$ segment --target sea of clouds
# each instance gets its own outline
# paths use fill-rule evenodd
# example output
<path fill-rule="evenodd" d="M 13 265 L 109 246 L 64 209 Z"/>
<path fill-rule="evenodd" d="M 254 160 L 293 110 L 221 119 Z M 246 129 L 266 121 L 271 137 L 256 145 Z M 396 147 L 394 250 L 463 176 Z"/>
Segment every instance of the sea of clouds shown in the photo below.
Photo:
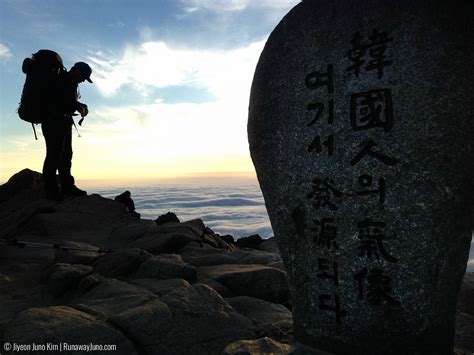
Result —
<path fill-rule="evenodd" d="M 130 191 L 137 210 L 144 219 L 155 219 L 159 216 L 168 212 L 174 212 L 182 222 L 194 219 L 202 219 L 206 226 L 210 227 L 213 231 L 222 235 L 229 234 L 236 239 L 254 234 L 258 234 L 263 238 L 273 237 L 273 233 L 260 188 L 256 182 L 245 180 L 227 183 L 201 180 L 197 182 L 170 184 L 155 184 L 151 186 L 138 186 L 131 188 L 98 188 L 87 191 L 91 193 L 97 193 L 105 197 L 113 198 L 126 190 Z M 474 240 L 471 246 L 467 270 L 474 273 Z"/>
<path fill-rule="evenodd" d="M 147 219 L 155 219 L 159 216 L 168 212 L 174 212 L 182 222 L 194 219 L 202 219 L 206 226 L 210 227 L 213 231 L 222 235 L 230 234 L 236 239 L 258 233 L 263 238 L 272 237 L 273 233 L 260 189 L 256 183 L 245 183 L 225 185 L 213 182 L 208 184 L 198 183 L 192 183 L 173 185 L 166 184 L 162 185 L 157 184 L 151 187 L 135 187 L 127 189 L 131 192 L 137 212 L 141 213 L 141 217 Z M 113 198 L 123 192 L 125 188 L 97 189 L 88 192 L 98 193 L 105 197 Z"/>

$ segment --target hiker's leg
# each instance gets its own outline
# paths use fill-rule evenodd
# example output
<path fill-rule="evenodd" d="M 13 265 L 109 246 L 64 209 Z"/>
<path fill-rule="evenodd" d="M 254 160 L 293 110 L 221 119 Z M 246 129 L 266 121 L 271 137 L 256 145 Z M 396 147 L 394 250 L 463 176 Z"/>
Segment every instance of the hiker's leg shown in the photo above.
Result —
<path fill-rule="evenodd" d="M 71 188 L 74 184 L 74 179 L 71 174 L 72 158 L 73 154 L 72 149 L 72 129 L 70 125 L 66 125 L 63 129 L 62 140 L 62 146 L 59 163 L 59 177 L 61 186 L 63 190 Z"/>
<path fill-rule="evenodd" d="M 62 141 L 60 133 L 55 125 L 50 123 L 43 123 L 41 126 L 43 135 L 45 139 L 46 147 L 46 155 L 43 166 L 43 178 L 45 185 L 46 191 L 54 193 L 58 191 L 58 184 L 56 176 L 56 172 L 59 166 L 60 155 L 62 148 Z"/>
<path fill-rule="evenodd" d="M 72 127 L 70 124 L 65 131 L 63 138 L 63 146 L 60 163 L 59 174 L 61 186 L 61 190 L 64 195 L 69 196 L 83 196 L 87 194 L 86 192 L 76 187 L 74 178 L 71 173 L 72 159 L 73 154 L 72 149 Z"/>

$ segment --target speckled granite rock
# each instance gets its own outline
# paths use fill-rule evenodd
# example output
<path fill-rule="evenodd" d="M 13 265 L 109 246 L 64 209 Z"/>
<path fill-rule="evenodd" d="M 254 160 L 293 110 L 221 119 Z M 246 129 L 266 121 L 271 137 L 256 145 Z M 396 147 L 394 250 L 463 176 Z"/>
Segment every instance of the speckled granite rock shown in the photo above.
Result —
<path fill-rule="evenodd" d="M 466 0 L 443 1 L 306 0 L 294 8 L 272 33 L 259 60 L 252 87 L 248 127 L 250 149 L 271 221 L 288 273 L 292 296 L 296 340 L 337 353 L 394 354 L 428 351 L 449 353 L 453 348 L 455 306 L 470 247 L 472 206 L 474 106 L 472 93 L 474 89 L 474 2 Z"/>
<path fill-rule="evenodd" d="M 281 343 L 272 339 L 268 337 L 265 337 L 260 339 L 254 340 L 243 340 L 229 344 L 223 351 L 223 355 L 242 355 L 275 354 L 289 354 L 293 348 L 290 345 Z"/>

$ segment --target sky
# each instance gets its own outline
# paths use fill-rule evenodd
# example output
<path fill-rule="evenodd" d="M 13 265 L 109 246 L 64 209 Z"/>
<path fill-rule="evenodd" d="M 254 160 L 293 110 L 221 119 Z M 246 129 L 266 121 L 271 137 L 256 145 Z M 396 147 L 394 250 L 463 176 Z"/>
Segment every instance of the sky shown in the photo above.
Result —
<path fill-rule="evenodd" d="M 21 70 L 22 60 L 40 49 L 51 49 L 60 53 L 67 69 L 78 61 L 88 62 L 92 68 L 92 84 L 86 82 L 80 85 L 81 102 L 88 104 L 89 113 L 79 131 L 81 138 L 73 127 L 73 174 L 78 180 L 171 178 L 180 176 L 207 175 L 251 175 L 255 172 L 250 157 L 246 132 L 250 88 L 256 64 L 268 36 L 287 12 L 297 4 L 298 0 L 0 0 L 0 183 L 7 181 L 10 176 L 26 167 L 41 172 L 45 153 L 45 145 L 40 126 L 36 126 L 39 140 L 35 140 L 31 125 L 21 120 L 16 113 L 25 77 Z"/>

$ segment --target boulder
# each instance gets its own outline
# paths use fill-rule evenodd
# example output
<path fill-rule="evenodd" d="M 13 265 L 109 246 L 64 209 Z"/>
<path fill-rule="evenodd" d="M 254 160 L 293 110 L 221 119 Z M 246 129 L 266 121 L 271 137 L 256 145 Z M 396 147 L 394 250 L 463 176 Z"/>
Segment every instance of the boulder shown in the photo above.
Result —
<path fill-rule="evenodd" d="M 142 287 L 130 284 L 130 283 L 114 279 L 107 279 L 98 274 L 94 273 L 83 278 L 79 284 L 78 289 L 78 294 L 79 300 L 85 301 L 89 300 L 113 298 L 126 295 L 145 294 L 151 294 L 150 292 Z"/>
<path fill-rule="evenodd" d="M 226 301 L 237 311 L 248 318 L 261 325 L 265 325 L 269 326 L 273 323 L 277 323 L 283 321 L 292 321 L 292 314 L 290 310 L 283 305 L 267 302 L 256 298 L 245 296 L 238 296 L 240 297 L 226 298 Z"/>
<path fill-rule="evenodd" d="M 219 294 L 212 289 L 202 284 L 197 284 L 190 287 L 183 287 L 168 293 L 160 298 L 160 301 L 167 305 L 172 314 L 171 327 L 160 340 L 160 344 L 155 353 L 179 354 L 221 354 L 226 345 L 240 339 L 255 339 L 252 323 L 249 319 L 236 312 Z"/>
<path fill-rule="evenodd" d="M 201 243 L 201 236 L 205 230 L 205 226 L 201 220 L 195 220 L 181 223 L 169 223 L 159 226 L 154 230 L 144 234 L 129 244 L 129 247 L 134 248 L 138 248 L 146 250 L 153 254 L 168 253 L 173 253 L 179 250 L 191 242 Z"/>
<path fill-rule="evenodd" d="M 234 244 L 235 242 L 234 237 L 231 235 L 227 234 L 225 235 L 219 235 L 220 238 L 224 240 L 227 244 Z"/>
<path fill-rule="evenodd" d="M 174 290 L 178 288 L 185 287 L 189 287 L 190 285 L 186 280 L 182 279 L 172 279 L 160 280 L 153 278 L 147 278 L 143 279 L 138 279 L 130 280 L 129 282 L 140 287 L 142 287 L 159 296 L 161 296 Z"/>
<path fill-rule="evenodd" d="M 144 236 L 156 234 L 157 230 L 157 226 L 153 221 L 147 220 L 139 220 L 135 219 L 130 223 L 125 225 L 117 226 L 109 236 L 107 239 L 107 244 L 110 248 L 114 249 L 115 248 L 119 249 L 124 248 L 138 239 Z"/>
<path fill-rule="evenodd" d="M 127 207 L 129 213 L 133 216 L 137 218 L 140 218 L 140 213 L 136 212 L 135 207 L 134 201 L 131 197 L 131 193 L 127 190 L 114 198 L 114 201 L 121 203 Z"/>
<path fill-rule="evenodd" d="M 172 327 L 173 317 L 167 305 L 156 299 L 136 307 L 131 308 L 110 317 L 107 321 L 116 326 L 122 331 L 124 335 L 135 343 L 140 345 L 140 348 L 145 350 L 146 353 L 151 355 L 156 354 L 156 345 L 161 343 L 165 335 Z"/>
<path fill-rule="evenodd" d="M 107 320 L 109 317 L 135 307 L 138 307 L 148 302 L 158 299 L 158 297 L 149 293 L 143 293 L 141 294 L 135 294 L 116 296 L 109 298 L 78 300 L 78 303 L 74 303 L 74 308 L 81 311 L 89 314 L 101 320 Z"/>
<path fill-rule="evenodd" d="M 271 354 L 280 355 L 292 353 L 293 348 L 291 345 L 282 343 L 268 337 L 265 337 L 260 339 L 254 340 L 241 340 L 230 344 L 223 350 L 223 355 L 248 355 Z"/>
<path fill-rule="evenodd" d="M 244 248 L 251 248 L 258 249 L 263 240 L 258 234 L 257 234 L 246 237 L 240 238 L 234 243 L 239 247 Z"/>
<path fill-rule="evenodd" d="M 54 306 L 56 307 L 34 308 L 21 312 L 9 325 L 4 334 L 3 339 L 4 342 L 28 345 L 34 344 L 45 345 L 49 344 L 58 348 L 49 348 L 48 353 L 60 352 L 59 343 L 75 344 L 114 345 L 117 347 L 113 354 L 138 354 L 133 345 L 122 333 L 103 321 L 101 321 L 90 315 L 66 306 Z M 25 350 L 29 354 L 44 354 L 46 350 L 35 351 L 31 348 Z M 62 350 L 68 354 L 66 347 Z M 86 353 L 86 348 L 81 352 Z M 73 352 L 68 353 L 77 353 L 77 351 Z"/>
<path fill-rule="evenodd" d="M 0 203 L 10 200 L 14 197 L 18 200 L 27 198 L 30 201 L 39 198 L 40 194 L 43 189 L 42 182 L 42 176 L 40 173 L 33 171 L 29 169 L 24 169 L 19 172 L 15 174 L 5 183 L 0 186 Z"/>
<path fill-rule="evenodd" d="M 78 242 L 65 241 L 61 244 L 67 248 L 72 248 L 70 249 L 56 249 L 54 263 L 80 264 L 85 265 L 92 265 L 100 254 L 98 251 L 101 249 L 97 246 L 90 244 Z M 77 250 L 82 249 L 84 250 Z"/>
<path fill-rule="evenodd" d="M 237 296 L 249 296 L 275 303 L 284 303 L 288 301 L 289 297 L 289 291 L 285 272 L 281 270 L 261 265 L 255 264 L 243 265 L 236 264 L 232 265 L 222 265 L 198 267 L 198 281 L 206 284 L 209 279 L 221 284 L 227 289 Z"/>
<path fill-rule="evenodd" d="M 186 262 L 194 266 L 207 266 L 225 264 L 268 264 L 282 261 L 278 253 L 271 253 L 250 249 L 242 250 L 235 248 L 232 250 L 218 249 L 205 244 L 201 245 L 191 243 L 179 251 L 180 254 Z"/>
<path fill-rule="evenodd" d="M 160 226 L 161 225 L 168 223 L 180 223 L 180 221 L 176 215 L 176 214 L 171 212 L 167 212 L 167 213 L 158 217 L 155 221 L 156 225 Z"/>
<path fill-rule="evenodd" d="M 148 278 L 167 279 L 180 278 L 192 282 L 196 280 L 196 269 L 192 266 L 184 262 L 180 255 L 174 254 L 163 254 L 149 258 L 144 262 L 143 262 L 135 273 L 133 278 Z"/>
<path fill-rule="evenodd" d="M 97 280 L 97 274 L 93 274 L 84 278 L 79 285 L 79 292 L 76 298 L 72 299 L 71 303 L 73 303 L 75 308 L 93 315 L 98 318 L 104 320 L 111 316 L 122 312 L 128 309 L 136 307 L 153 300 L 159 298 L 144 287 L 134 285 L 118 280 L 101 278 L 100 280 Z M 88 285 L 87 292 L 81 292 L 85 284 Z"/>
<path fill-rule="evenodd" d="M 74 265 L 62 263 L 57 263 L 52 266 L 51 271 L 49 275 L 48 282 L 48 290 L 54 297 L 58 297 L 62 295 L 68 291 L 73 291 L 79 283 L 83 277 L 93 273 L 93 268 L 89 266 L 81 265 Z"/>
<path fill-rule="evenodd" d="M 456 324 L 455 345 L 458 352 L 455 354 L 460 354 L 465 355 L 474 353 L 474 273 L 470 272 L 464 275 L 462 286 L 459 296 L 456 317 Z"/>
<path fill-rule="evenodd" d="M 114 344 L 118 346 L 117 354 L 220 354 L 228 344 L 243 340 L 252 344 L 254 353 L 265 353 L 268 349 L 268 342 L 261 344 L 251 340 L 268 337 L 279 343 L 292 344 L 291 354 L 322 354 L 322 352 L 295 343 L 283 263 L 280 259 L 274 238 L 262 241 L 257 249 L 241 249 L 236 246 L 217 242 L 218 235 L 204 225 L 201 220 L 157 226 L 154 221 L 137 220 L 118 210 L 108 210 L 109 200 L 93 196 L 53 203 L 41 197 L 41 185 L 38 197 L 34 193 L 18 194 L 0 204 L 0 233 L 11 233 L 19 239 L 76 248 L 86 248 L 94 251 L 4 246 L 0 250 L 0 339 L 4 342 L 23 344 L 57 344 L 61 342 L 85 344 Z M 456 355 L 473 354 L 472 287 L 472 273 L 465 275 L 459 298 L 455 337 Z M 162 253 L 155 255 L 146 250 L 128 247 L 134 242 L 144 237 L 149 238 L 150 251 L 175 250 L 175 254 Z M 167 245 L 170 235 L 181 235 L 185 242 Z M 81 231 L 71 230 L 81 221 L 91 220 L 92 225 L 82 226 Z M 100 248 L 112 248 L 113 252 L 102 254 L 95 252 Z M 197 269 L 200 283 L 192 285 L 183 278 L 194 281 Z M 35 353 L 42 354 L 53 353 L 52 349 Z M 90 218 L 90 212 L 98 215 Z M 73 240 L 64 240 L 71 235 Z"/>
<path fill-rule="evenodd" d="M 458 312 L 456 314 L 456 327 L 455 344 L 455 348 L 459 354 L 472 355 L 474 352 L 474 315 L 466 313 Z"/>
<path fill-rule="evenodd" d="M 114 278 L 123 278 L 136 271 L 142 263 L 143 263 L 153 256 L 146 251 L 134 248 L 136 249 L 121 250 L 108 253 L 98 257 L 94 265 L 94 271 L 104 276 Z"/>
<path fill-rule="evenodd" d="M 201 239 L 202 243 L 207 244 L 215 248 L 223 248 L 221 249 L 231 250 L 232 246 L 227 243 L 219 236 L 213 232 L 210 228 L 206 227 L 206 229 L 202 235 L 201 234 Z"/>
<path fill-rule="evenodd" d="M 138 220 L 128 214 L 124 206 L 113 201 L 94 194 L 92 195 L 79 197 L 71 199 L 65 199 L 62 203 L 57 203 L 44 199 L 35 200 L 31 203 L 25 203 L 14 212 L 9 219 L 4 221 L 0 217 L 0 223 L 18 227 L 10 232 L 24 235 L 29 235 L 30 239 L 53 240 L 57 243 L 63 240 L 66 235 L 68 241 L 74 241 L 102 246 L 106 243 L 107 238 L 114 230 Z M 10 206 L 10 201 L 5 202 Z"/>
<path fill-rule="evenodd" d="M 106 280 L 106 278 L 101 275 L 97 273 L 93 273 L 93 274 L 88 275 L 81 280 L 78 286 L 78 294 L 84 294 L 92 289 Z"/>
<path fill-rule="evenodd" d="M 357 1 L 308 0 L 300 2 L 282 20 L 269 37 L 256 68 L 250 96 L 248 130 L 250 151 L 275 236 L 286 266 L 291 290 L 296 341 L 334 353 L 394 354 L 424 352 L 452 354 L 456 304 L 471 245 L 474 171 L 470 157 L 474 156 L 474 101 L 467 93 L 474 89 L 474 2 L 469 0 L 439 1 Z"/>
<path fill-rule="evenodd" d="M 226 298 L 226 301 L 241 314 L 252 320 L 255 326 L 258 330 L 258 334 L 260 337 L 267 336 L 285 343 L 293 343 L 294 334 L 293 329 L 292 314 L 290 310 L 281 304 L 275 304 L 251 297 L 245 296 L 239 296 L 241 297 Z"/>
<path fill-rule="evenodd" d="M 54 204 L 50 201 L 43 199 L 31 201 L 25 201 L 25 199 L 19 197 L 0 204 L 0 224 L 2 227 L 0 230 L 0 237 L 4 239 L 12 239 L 16 238 L 20 235 L 31 230 L 30 225 L 32 220 L 38 215 L 53 213 L 55 211 Z M 47 235 L 47 231 L 43 225 L 37 225 L 33 234 L 40 235 Z"/>

